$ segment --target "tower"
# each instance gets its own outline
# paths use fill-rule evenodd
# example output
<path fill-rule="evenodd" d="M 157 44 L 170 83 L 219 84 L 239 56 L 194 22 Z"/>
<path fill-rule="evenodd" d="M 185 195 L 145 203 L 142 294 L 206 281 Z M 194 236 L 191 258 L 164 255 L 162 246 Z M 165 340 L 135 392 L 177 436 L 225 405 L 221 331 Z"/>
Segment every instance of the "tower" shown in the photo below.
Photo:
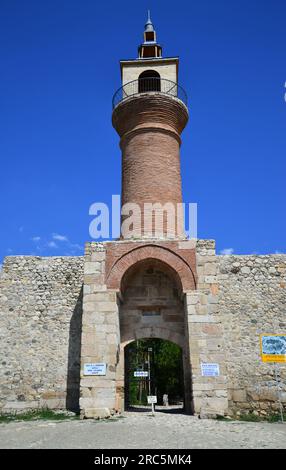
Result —
<path fill-rule="evenodd" d="M 112 123 L 119 135 L 122 154 L 122 226 L 133 226 L 129 232 L 122 229 L 120 239 L 97 243 L 87 243 L 85 248 L 81 353 L 80 405 L 82 417 L 106 417 L 129 408 L 129 376 L 127 355 L 129 345 L 141 339 L 152 339 L 170 341 L 181 349 L 183 369 L 184 407 L 186 412 L 193 413 L 224 412 L 227 406 L 226 382 L 219 313 L 216 307 L 218 290 L 216 275 L 217 269 L 213 240 L 199 241 L 185 238 L 183 225 L 180 161 L 181 134 L 188 121 L 187 96 L 178 83 L 178 57 L 164 58 L 151 20 L 148 14 L 143 43 L 139 46 L 137 59 L 120 61 L 122 85 L 113 96 Z M 201 362 L 220 363 L 222 374 L 211 383 L 205 383 L 209 379 L 201 376 Z"/>
<path fill-rule="evenodd" d="M 188 122 L 187 95 L 178 83 L 178 69 L 179 61 L 178 57 L 162 58 L 162 47 L 158 44 L 154 27 L 148 11 L 148 19 L 145 26 L 143 43 L 139 46 L 137 60 L 120 60 L 122 85 L 115 93 L 113 99 L 113 106 L 112 123 L 120 137 L 120 145 L 122 153 L 122 207 L 128 203 L 127 210 L 123 210 L 122 223 L 129 213 L 129 204 L 137 204 L 141 211 L 133 214 L 133 230 L 132 235 L 138 238 L 184 238 L 182 208 L 182 194 L 180 164 L 180 157 L 181 133 Z M 158 217 L 155 223 L 156 213 Z"/>

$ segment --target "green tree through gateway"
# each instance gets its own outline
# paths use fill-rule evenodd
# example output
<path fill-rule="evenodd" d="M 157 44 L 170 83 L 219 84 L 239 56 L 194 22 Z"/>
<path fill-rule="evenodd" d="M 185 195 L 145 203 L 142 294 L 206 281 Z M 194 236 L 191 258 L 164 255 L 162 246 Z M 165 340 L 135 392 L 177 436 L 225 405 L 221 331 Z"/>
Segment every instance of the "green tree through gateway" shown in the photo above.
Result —
<path fill-rule="evenodd" d="M 163 395 L 168 394 L 169 404 L 181 404 L 184 399 L 184 387 L 182 357 L 182 352 L 181 348 L 172 342 L 160 339 L 142 339 L 133 342 L 126 346 L 125 351 L 125 376 L 126 398 L 126 406 L 129 407 L 133 405 L 147 405 L 147 395 L 157 395 L 159 405 L 163 405 Z M 134 377 L 134 371 L 143 371 L 148 372 L 150 369 L 150 381 L 148 377 Z"/>

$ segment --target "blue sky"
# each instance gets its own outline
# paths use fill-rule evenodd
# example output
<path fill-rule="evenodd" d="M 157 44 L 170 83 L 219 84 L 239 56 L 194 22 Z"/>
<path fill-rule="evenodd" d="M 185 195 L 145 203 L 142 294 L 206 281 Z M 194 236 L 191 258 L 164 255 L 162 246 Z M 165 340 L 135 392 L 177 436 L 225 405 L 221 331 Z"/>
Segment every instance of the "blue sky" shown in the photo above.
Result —
<path fill-rule="evenodd" d="M 180 83 L 189 95 L 190 121 L 184 133 L 181 154 L 184 201 L 198 203 L 198 237 L 216 239 L 218 251 L 230 249 L 239 254 L 285 252 L 286 103 L 284 99 L 286 76 L 285 40 L 286 0 L 257 0 L 143 1 L 112 1 L 102 2 L 87 0 L 0 0 L 1 74 L 0 98 L 1 216 L 0 259 L 9 254 L 66 255 L 83 253 L 84 242 L 89 240 L 89 206 L 96 201 L 111 203 L 111 195 L 120 193 L 120 153 L 117 136 L 111 124 L 111 98 L 120 83 L 119 59 L 136 58 L 144 26 L 147 8 L 151 8 L 152 18 L 165 56 L 180 56 Z"/>

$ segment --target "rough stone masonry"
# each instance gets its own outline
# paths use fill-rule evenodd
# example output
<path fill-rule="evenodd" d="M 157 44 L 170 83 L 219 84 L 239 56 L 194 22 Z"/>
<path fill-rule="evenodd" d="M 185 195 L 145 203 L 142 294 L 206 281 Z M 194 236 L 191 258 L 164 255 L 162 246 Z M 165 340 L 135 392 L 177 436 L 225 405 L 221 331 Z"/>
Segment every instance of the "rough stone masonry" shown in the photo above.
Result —
<path fill-rule="evenodd" d="M 13 256 L 5 258 L 0 280 L 0 331 L 1 335 L 0 404 L 2 412 L 42 407 L 77 410 L 81 401 L 88 413 L 112 413 L 121 411 L 120 394 L 124 383 L 118 358 L 125 343 L 120 344 L 119 310 L 117 290 L 106 288 L 105 265 L 106 250 L 110 249 L 110 242 L 87 244 L 85 257 L 45 257 Z M 256 411 L 263 414 L 278 410 L 277 389 L 272 364 L 262 364 L 260 357 L 259 334 L 265 332 L 284 333 L 286 328 L 285 314 L 286 296 L 286 255 L 218 256 L 214 254 L 214 242 L 210 240 L 200 240 L 195 243 L 196 256 L 197 288 L 184 294 L 189 332 L 189 355 L 192 368 L 192 377 L 186 379 L 193 402 L 194 412 L 198 414 L 204 411 L 229 414 L 239 412 Z M 106 360 L 108 364 L 108 375 L 97 382 L 98 377 L 83 378 L 80 392 L 80 362 L 88 359 Z M 218 378 L 200 377 L 200 361 L 220 362 L 222 375 Z M 177 342 L 181 341 L 179 334 L 164 331 L 161 325 L 144 326 L 142 336 L 149 327 L 149 333 Z M 281 399 L 286 404 L 286 368 L 281 364 Z"/>

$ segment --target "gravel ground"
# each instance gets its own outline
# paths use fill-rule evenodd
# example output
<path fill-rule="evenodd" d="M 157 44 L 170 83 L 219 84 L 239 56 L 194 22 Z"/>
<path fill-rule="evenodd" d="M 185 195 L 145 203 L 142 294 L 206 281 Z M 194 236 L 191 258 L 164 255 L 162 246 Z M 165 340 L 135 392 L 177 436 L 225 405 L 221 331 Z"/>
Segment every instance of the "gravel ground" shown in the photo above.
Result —
<path fill-rule="evenodd" d="M 134 448 L 143 449 L 180 449 L 229 448 L 233 449 L 254 448 L 273 448 L 286 449 L 286 424 L 255 423 L 231 421 L 201 420 L 196 417 L 181 414 L 157 412 L 155 418 L 147 411 L 125 413 L 125 417 L 105 421 L 87 420 L 43 421 L 15 422 L 0 424 L 0 448 L 32 448 L 39 449 L 48 448 L 105 449 L 109 448 L 120 449 L 130 449 Z"/>

